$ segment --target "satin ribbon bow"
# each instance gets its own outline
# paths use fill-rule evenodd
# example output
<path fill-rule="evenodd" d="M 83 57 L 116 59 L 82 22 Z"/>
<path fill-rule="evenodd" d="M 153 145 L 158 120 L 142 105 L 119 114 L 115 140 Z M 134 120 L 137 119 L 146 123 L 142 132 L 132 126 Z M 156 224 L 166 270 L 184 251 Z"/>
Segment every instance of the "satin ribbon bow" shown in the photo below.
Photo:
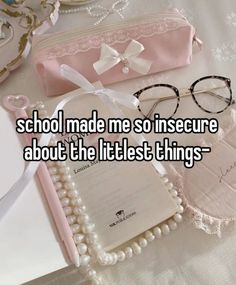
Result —
<path fill-rule="evenodd" d="M 79 86 L 84 90 L 80 93 L 73 93 L 59 102 L 54 111 L 50 119 L 56 118 L 59 110 L 63 110 L 66 105 L 71 101 L 79 97 L 89 94 L 95 95 L 100 97 L 104 101 L 116 108 L 119 108 L 113 103 L 118 103 L 131 109 L 136 109 L 139 104 L 139 100 L 131 94 L 118 92 L 114 90 L 102 87 L 103 88 L 98 88 L 92 84 L 81 74 L 67 65 L 61 65 L 61 72 L 62 76 L 75 84 Z M 19 179 L 14 184 L 3 197 L 0 197 L 0 221 L 13 205 L 33 178 L 41 162 L 39 161 L 31 161 L 26 167 L 23 173 Z M 53 133 L 44 133 L 40 138 L 38 145 L 41 147 L 48 146 Z"/>
<path fill-rule="evenodd" d="M 94 23 L 94 25 L 98 25 L 99 24 L 104 20 L 111 14 L 117 13 L 123 20 L 124 17 L 121 12 L 128 7 L 129 3 L 129 1 L 127 0 L 119 0 L 114 3 L 113 4 L 109 9 L 104 7 L 100 5 L 96 5 L 88 8 L 87 10 L 89 15 L 93 17 L 98 17 L 99 19 L 98 21 Z"/>
<path fill-rule="evenodd" d="M 103 43 L 101 47 L 101 54 L 99 60 L 93 64 L 95 70 L 99 75 L 109 70 L 121 62 L 123 65 L 122 71 L 126 74 L 130 72 L 128 71 L 131 69 L 141 74 L 146 74 L 149 72 L 152 62 L 149 60 L 144 59 L 139 57 L 140 53 L 145 49 L 143 45 L 139 42 L 135 40 L 132 40 L 122 55 L 116 50 L 108 45 Z"/>

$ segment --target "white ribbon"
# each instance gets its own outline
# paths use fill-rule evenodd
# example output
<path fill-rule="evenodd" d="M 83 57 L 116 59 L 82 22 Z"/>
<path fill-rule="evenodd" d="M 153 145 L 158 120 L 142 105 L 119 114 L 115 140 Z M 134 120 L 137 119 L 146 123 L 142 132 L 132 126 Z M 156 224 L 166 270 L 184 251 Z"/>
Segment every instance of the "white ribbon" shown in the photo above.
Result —
<path fill-rule="evenodd" d="M 127 0 L 119 0 L 114 3 L 113 4 L 109 9 L 104 7 L 100 5 L 96 5 L 88 8 L 87 10 L 89 15 L 94 17 L 98 17 L 99 18 L 97 22 L 94 23 L 94 25 L 98 25 L 99 24 L 104 20 L 111 14 L 117 13 L 122 19 L 124 18 L 123 14 L 121 12 L 128 7 L 129 3 L 129 1 Z"/>
<path fill-rule="evenodd" d="M 61 74 L 66 78 L 75 84 L 81 87 L 85 91 L 78 94 L 73 94 L 60 101 L 57 106 L 50 119 L 56 118 L 59 110 L 63 110 L 63 109 L 66 104 L 74 99 L 87 94 L 99 95 L 103 99 L 105 99 L 112 103 L 116 102 L 125 106 L 132 109 L 136 109 L 139 104 L 139 100 L 131 94 L 120 93 L 110 89 L 105 88 L 99 89 L 93 85 L 84 77 L 79 73 L 66 65 L 61 65 Z M 0 221 L 9 210 L 30 182 L 35 174 L 41 162 L 39 161 L 33 161 L 28 164 L 20 178 L 16 182 L 4 196 L 0 198 Z M 49 133 L 47 134 L 43 134 L 40 139 L 38 145 L 41 147 L 48 145 L 53 134 Z"/>
<path fill-rule="evenodd" d="M 132 101 L 134 96 L 129 94 L 125 94 L 126 97 L 124 97 L 124 94 L 119 94 L 118 92 L 108 89 L 100 89 L 102 90 L 97 90 L 98 94 L 101 92 L 100 97 L 107 105 L 111 110 L 114 115 L 119 118 L 123 118 L 125 117 L 122 111 L 114 102 L 119 102 L 120 104 L 130 108 L 134 108 L 136 109 L 139 104 L 139 100 L 135 97 L 138 100 Z M 63 65 L 62 69 L 62 73 L 64 77 L 70 81 L 86 90 L 90 93 L 90 89 L 91 90 L 96 88 L 84 77 L 79 73 L 68 66 Z M 154 158 L 151 162 L 154 167 L 162 177 L 166 174 L 166 170 L 162 164 Z M 141 146 L 146 140 L 142 134 L 137 134 L 131 131 L 131 135 L 136 142 Z M 111 91 L 114 95 L 110 96 L 108 95 Z M 123 95 L 123 100 L 122 96 L 119 95 Z"/>
<path fill-rule="evenodd" d="M 60 101 L 57 106 L 50 119 L 56 118 L 59 110 L 62 110 L 67 103 L 80 96 L 87 94 L 92 94 L 97 95 L 110 106 L 113 112 L 119 117 L 125 117 L 120 109 L 115 103 L 115 101 L 129 108 L 136 109 L 139 104 L 139 100 L 135 97 L 133 95 L 121 93 L 115 91 L 107 88 L 98 89 L 93 85 L 84 77 L 79 73 L 73 69 L 66 65 L 61 65 L 61 73 L 64 77 L 80 87 L 86 91 L 77 94 L 73 94 Z M 41 162 L 39 161 L 31 161 L 27 166 L 21 177 L 16 182 L 4 196 L 0 198 L 0 220 L 7 213 L 30 182 L 35 174 Z M 46 146 L 49 144 L 52 134 L 48 133 L 49 134 L 43 134 L 40 139 L 38 145 L 41 147 Z M 166 170 L 159 161 L 153 160 L 152 163 L 155 168 L 159 173 L 161 175 L 166 175 Z M 145 140 L 142 135 L 131 132 L 131 134 L 137 143 L 141 145 Z"/>
<path fill-rule="evenodd" d="M 109 70 L 121 62 L 124 66 L 122 70 L 124 73 L 128 73 L 130 68 L 131 69 L 141 74 L 146 74 L 149 72 L 152 62 L 152 61 L 141 58 L 139 56 L 145 48 L 141 43 L 135 40 L 132 40 L 122 55 L 115 49 L 104 43 L 102 44 L 101 49 L 101 54 L 99 60 L 93 64 L 95 70 L 99 75 Z"/>

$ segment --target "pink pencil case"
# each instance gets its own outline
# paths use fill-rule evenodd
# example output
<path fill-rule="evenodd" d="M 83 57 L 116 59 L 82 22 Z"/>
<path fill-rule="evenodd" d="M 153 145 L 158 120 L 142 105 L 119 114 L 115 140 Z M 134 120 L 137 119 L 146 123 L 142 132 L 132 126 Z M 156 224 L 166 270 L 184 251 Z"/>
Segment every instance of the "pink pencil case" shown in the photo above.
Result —
<path fill-rule="evenodd" d="M 201 42 L 195 37 L 195 29 L 177 9 L 173 9 L 162 13 L 149 15 L 105 27 L 96 27 L 85 30 L 76 29 L 71 31 L 58 33 L 51 35 L 39 35 L 34 38 L 33 47 L 33 61 L 46 95 L 50 96 L 63 94 L 78 87 L 68 82 L 61 77 L 60 72 L 60 64 L 67 64 L 81 72 L 91 82 L 101 81 L 104 85 L 126 80 L 147 74 L 151 74 L 184 66 L 191 63 L 192 57 L 193 41 Z"/>

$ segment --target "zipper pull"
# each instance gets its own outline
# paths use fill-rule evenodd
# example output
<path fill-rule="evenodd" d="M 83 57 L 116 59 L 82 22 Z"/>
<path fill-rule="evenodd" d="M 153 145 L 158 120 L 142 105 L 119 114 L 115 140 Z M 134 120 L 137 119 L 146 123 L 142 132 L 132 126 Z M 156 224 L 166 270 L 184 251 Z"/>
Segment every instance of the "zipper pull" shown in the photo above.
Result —
<path fill-rule="evenodd" d="M 196 35 L 196 33 L 193 38 L 193 45 L 195 42 L 200 50 L 201 50 L 203 45 L 203 41 L 199 39 Z"/>

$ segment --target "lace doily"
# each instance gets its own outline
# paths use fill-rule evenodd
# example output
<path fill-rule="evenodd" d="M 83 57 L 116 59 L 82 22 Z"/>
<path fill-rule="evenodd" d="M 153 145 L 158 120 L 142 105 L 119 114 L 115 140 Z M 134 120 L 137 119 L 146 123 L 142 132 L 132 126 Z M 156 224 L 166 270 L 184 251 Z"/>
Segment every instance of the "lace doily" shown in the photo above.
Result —
<path fill-rule="evenodd" d="M 184 206 L 186 211 L 186 215 L 193 225 L 198 229 L 202 230 L 208 234 L 214 234 L 221 238 L 223 229 L 232 222 L 236 222 L 236 217 L 217 217 L 213 214 L 211 215 L 210 211 L 201 209 L 195 205 L 193 205 L 193 201 L 189 201 L 188 189 L 185 188 L 185 167 L 178 170 L 171 164 L 169 168 L 171 174 L 175 179 L 176 186 L 179 190 L 180 197 L 182 198 Z M 224 139 L 232 130 L 236 123 L 236 110 L 230 109 L 224 119 L 219 130 L 217 137 L 211 138 L 213 137 L 209 135 L 199 141 L 201 145 L 207 145 L 213 147 L 218 142 Z M 212 200 L 211 203 L 215 203 Z"/>

